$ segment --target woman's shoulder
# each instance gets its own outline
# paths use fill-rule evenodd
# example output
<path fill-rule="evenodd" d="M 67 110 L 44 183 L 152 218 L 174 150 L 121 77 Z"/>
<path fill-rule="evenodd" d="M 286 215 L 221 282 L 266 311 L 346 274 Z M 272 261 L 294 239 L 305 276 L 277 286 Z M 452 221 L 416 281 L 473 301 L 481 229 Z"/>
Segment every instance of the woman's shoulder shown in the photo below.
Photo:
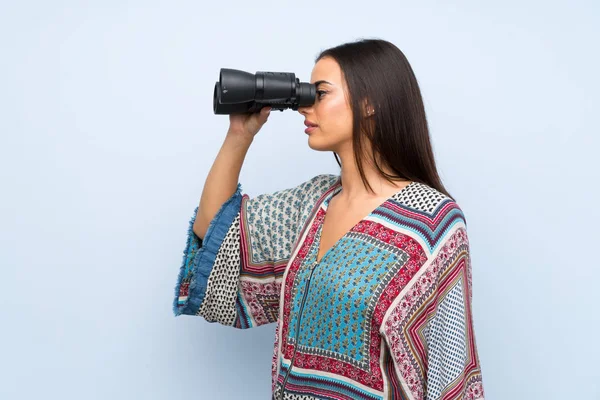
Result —
<path fill-rule="evenodd" d="M 333 174 L 320 174 L 315 176 L 308 181 L 314 185 L 314 189 L 318 191 L 325 191 L 335 185 L 341 178 L 339 175 Z"/>
<path fill-rule="evenodd" d="M 457 201 L 439 190 L 425 183 L 414 181 L 399 193 L 394 200 L 406 207 L 415 210 L 432 218 L 436 218 L 442 214 L 452 213 L 464 220 L 464 214 Z"/>
<path fill-rule="evenodd" d="M 335 186 L 340 178 L 340 175 L 330 174 L 318 174 L 307 180 L 299 185 L 298 188 L 301 192 L 303 197 L 307 203 L 312 203 L 316 201 L 320 198 Z"/>
<path fill-rule="evenodd" d="M 304 179 L 299 183 L 294 184 L 293 186 L 270 193 L 265 193 L 258 196 L 254 199 L 254 203 L 270 203 L 277 202 L 279 207 L 284 207 L 283 204 L 287 204 L 298 208 L 306 203 L 310 203 L 319 198 L 335 185 L 339 177 L 332 174 L 320 174 L 308 179 Z"/>
<path fill-rule="evenodd" d="M 315 196 L 319 196 L 324 193 L 334 186 L 340 177 L 338 175 L 330 174 L 318 174 L 304 181 L 294 188 L 306 196 L 311 197 Z"/>

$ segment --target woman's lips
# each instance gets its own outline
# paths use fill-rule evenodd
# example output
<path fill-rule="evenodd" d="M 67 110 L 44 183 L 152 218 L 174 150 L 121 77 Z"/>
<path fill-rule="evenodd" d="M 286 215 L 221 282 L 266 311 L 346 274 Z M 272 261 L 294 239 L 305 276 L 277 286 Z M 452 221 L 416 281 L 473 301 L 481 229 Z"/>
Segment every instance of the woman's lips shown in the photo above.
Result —
<path fill-rule="evenodd" d="M 305 129 L 305 133 L 308 134 L 315 130 L 318 126 L 314 125 L 316 126 L 310 126 Z"/>

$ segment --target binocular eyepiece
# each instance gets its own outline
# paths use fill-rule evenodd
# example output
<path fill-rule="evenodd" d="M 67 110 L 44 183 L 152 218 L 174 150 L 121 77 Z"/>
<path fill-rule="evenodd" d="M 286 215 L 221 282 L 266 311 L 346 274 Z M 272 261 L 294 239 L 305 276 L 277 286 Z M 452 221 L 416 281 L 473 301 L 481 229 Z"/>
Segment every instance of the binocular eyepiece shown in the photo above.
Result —
<path fill-rule="evenodd" d="M 288 109 L 297 110 L 299 107 L 313 105 L 316 97 L 316 85 L 300 81 L 294 73 L 282 72 L 273 72 L 259 71 L 254 74 L 239 70 L 222 68 L 214 89 L 213 108 L 215 114 L 257 113 L 264 107 L 268 106 L 281 111 Z"/>

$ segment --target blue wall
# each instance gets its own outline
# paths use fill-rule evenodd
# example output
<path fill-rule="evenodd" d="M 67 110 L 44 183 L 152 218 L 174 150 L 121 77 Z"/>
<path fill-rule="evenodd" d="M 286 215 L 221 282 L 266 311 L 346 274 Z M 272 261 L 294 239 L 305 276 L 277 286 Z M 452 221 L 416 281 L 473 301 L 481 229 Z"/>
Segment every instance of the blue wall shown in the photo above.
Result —
<path fill-rule="evenodd" d="M 220 67 L 293 72 L 308 82 L 316 53 L 324 48 L 362 37 L 389 39 L 405 52 L 421 84 L 441 176 L 467 216 L 473 263 L 474 323 L 488 399 L 600 399 L 599 345 L 597 341 L 600 265 L 595 250 L 600 238 L 598 136 L 597 112 L 600 106 L 599 3 L 590 1 L 417 2 L 251 2 L 61 1 L 9 1 L 0 5 L 0 292 L 2 323 L 0 334 L 0 399 L 130 399 L 269 398 L 274 324 L 242 332 L 192 317 L 172 317 L 172 298 L 191 211 L 197 206 L 206 176 L 224 138 L 229 118 L 212 114 L 212 92 Z M 333 155 L 310 150 L 300 114 L 290 111 L 273 114 L 250 148 L 240 179 L 245 192 L 252 196 L 296 185 L 320 173 L 338 173 Z"/>

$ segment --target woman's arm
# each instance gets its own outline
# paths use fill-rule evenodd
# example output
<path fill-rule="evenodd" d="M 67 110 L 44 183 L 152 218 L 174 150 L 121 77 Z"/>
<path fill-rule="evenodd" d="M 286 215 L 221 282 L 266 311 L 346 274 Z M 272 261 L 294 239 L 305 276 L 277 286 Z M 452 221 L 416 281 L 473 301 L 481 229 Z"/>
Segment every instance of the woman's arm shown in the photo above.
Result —
<path fill-rule="evenodd" d="M 229 115 L 230 125 L 225 140 L 213 164 L 205 182 L 193 227 L 193 231 L 199 238 L 203 239 L 211 222 L 221 207 L 236 191 L 240 172 L 247 152 L 255 136 L 266 122 L 270 114 L 271 107 L 263 107 L 259 113 L 243 114 L 233 114 Z"/>
<path fill-rule="evenodd" d="M 225 201 L 231 197 L 236 191 L 240 173 L 247 152 L 253 140 L 254 137 L 230 134 L 229 131 L 209 172 L 204 185 L 195 221 L 193 225 L 193 230 L 196 235 L 203 239 L 206 233 L 209 224 Z"/>

